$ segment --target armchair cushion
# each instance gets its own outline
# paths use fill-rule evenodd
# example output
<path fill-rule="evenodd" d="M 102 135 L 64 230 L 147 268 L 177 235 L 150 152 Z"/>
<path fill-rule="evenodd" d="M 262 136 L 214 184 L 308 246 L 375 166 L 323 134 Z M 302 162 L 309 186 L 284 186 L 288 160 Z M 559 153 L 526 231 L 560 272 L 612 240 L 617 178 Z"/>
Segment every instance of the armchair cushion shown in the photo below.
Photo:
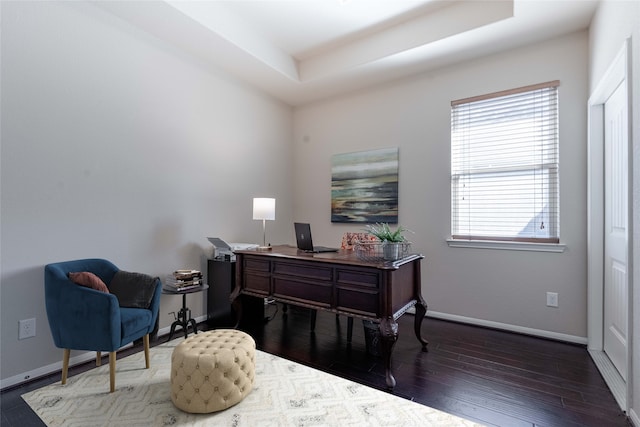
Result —
<path fill-rule="evenodd" d="M 145 274 L 129 272 L 120 270 L 116 272 L 113 278 L 109 284 L 109 292 L 117 296 L 120 307 L 135 308 L 141 308 L 148 309 L 151 303 L 156 289 L 157 277 L 153 277 Z"/>
<path fill-rule="evenodd" d="M 68 276 L 71 281 L 79 285 L 91 288 L 102 292 L 109 293 L 109 291 L 105 283 L 98 276 L 93 273 L 84 271 L 86 272 L 69 272 Z"/>
<path fill-rule="evenodd" d="M 150 333 L 150 329 L 153 329 L 154 325 L 151 323 L 153 318 L 153 313 L 151 310 L 136 308 L 132 308 L 120 307 L 121 325 L 121 338 L 122 342 L 131 342 L 148 333 Z"/>

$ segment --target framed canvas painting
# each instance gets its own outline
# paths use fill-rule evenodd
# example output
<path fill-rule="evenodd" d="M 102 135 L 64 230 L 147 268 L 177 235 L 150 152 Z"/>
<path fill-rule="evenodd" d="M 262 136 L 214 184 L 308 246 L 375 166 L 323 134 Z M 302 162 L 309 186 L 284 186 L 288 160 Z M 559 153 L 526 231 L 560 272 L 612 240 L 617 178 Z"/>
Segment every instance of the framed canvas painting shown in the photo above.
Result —
<path fill-rule="evenodd" d="M 394 224 L 398 223 L 398 148 L 391 148 L 341 154 L 337 154 L 332 157 L 331 174 L 331 221 L 337 223 L 368 223 L 383 222 Z"/>

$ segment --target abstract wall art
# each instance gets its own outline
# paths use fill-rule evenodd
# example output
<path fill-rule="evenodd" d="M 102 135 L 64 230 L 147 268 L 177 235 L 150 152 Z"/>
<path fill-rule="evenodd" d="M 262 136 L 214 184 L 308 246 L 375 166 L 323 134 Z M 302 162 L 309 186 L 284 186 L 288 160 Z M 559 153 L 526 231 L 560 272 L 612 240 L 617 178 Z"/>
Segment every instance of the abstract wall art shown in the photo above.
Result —
<path fill-rule="evenodd" d="M 398 223 L 398 147 L 367 151 L 332 155 L 331 210 L 331 221 L 335 223 L 367 223 L 384 222 L 394 224 Z"/>

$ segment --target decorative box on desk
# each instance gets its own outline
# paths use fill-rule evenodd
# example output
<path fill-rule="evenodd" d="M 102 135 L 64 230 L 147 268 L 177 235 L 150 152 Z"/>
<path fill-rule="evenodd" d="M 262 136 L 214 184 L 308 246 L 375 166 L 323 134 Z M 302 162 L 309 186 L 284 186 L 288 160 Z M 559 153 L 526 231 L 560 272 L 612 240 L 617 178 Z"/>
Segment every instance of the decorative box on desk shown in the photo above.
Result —
<path fill-rule="evenodd" d="M 233 327 L 236 323 L 236 315 L 231 305 L 230 296 L 235 286 L 236 262 L 222 259 L 209 259 L 207 269 L 207 278 L 209 286 L 209 290 L 207 294 L 207 324 L 211 327 Z M 264 317 L 264 301 L 247 301 L 247 310 L 251 319 L 259 318 L 261 322 Z"/>

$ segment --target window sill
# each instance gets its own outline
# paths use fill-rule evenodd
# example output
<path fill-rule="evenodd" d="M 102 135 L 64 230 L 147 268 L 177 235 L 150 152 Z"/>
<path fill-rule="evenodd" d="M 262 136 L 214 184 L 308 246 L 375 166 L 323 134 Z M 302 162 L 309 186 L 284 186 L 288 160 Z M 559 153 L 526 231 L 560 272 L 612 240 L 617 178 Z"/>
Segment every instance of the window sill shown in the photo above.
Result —
<path fill-rule="evenodd" d="M 449 247 L 464 248 L 494 249 L 501 250 L 511 250 L 526 251 L 547 252 L 562 253 L 566 248 L 566 244 L 548 243 L 514 242 L 502 241 L 476 240 L 470 240 L 450 239 L 450 238 L 446 240 Z"/>

